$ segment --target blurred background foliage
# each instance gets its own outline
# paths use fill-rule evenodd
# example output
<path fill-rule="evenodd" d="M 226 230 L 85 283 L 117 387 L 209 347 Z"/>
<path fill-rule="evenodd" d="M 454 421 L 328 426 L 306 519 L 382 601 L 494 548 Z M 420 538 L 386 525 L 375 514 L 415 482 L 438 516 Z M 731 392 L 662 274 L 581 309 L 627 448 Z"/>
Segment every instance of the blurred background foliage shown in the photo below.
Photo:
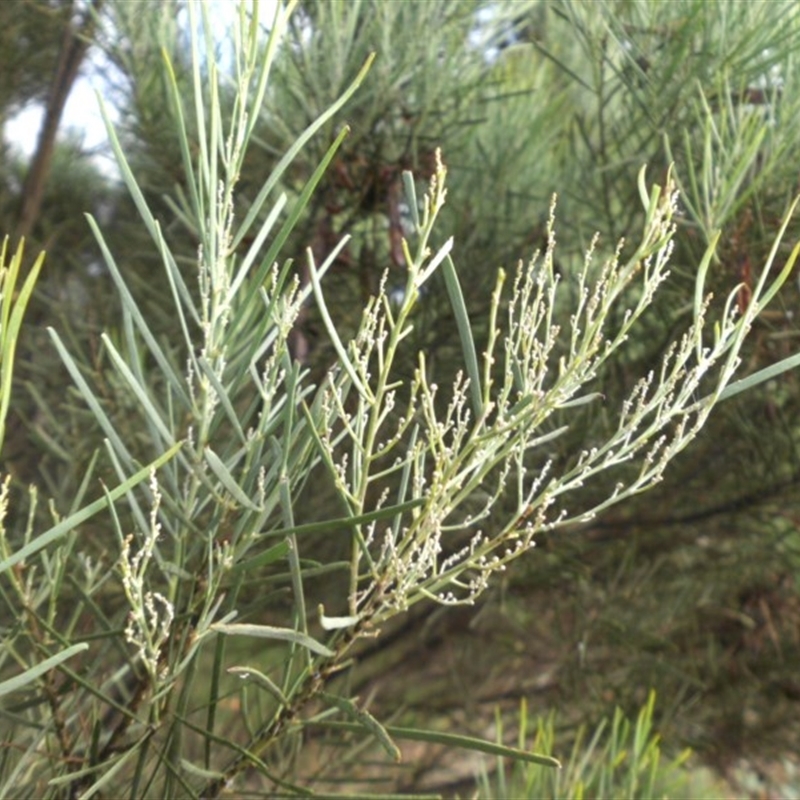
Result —
<path fill-rule="evenodd" d="M 308 246 L 321 261 L 344 233 L 353 236 L 328 278 L 329 307 L 344 331 L 355 328 L 362 305 L 387 269 L 389 286 L 402 286 L 402 239 L 408 217 L 400 174 L 411 169 L 423 185 L 432 171 L 434 148 L 441 147 L 450 172 L 449 199 L 438 233 L 451 235 L 474 328 L 483 329 L 495 271 L 542 248 L 550 197 L 557 191 L 558 267 L 566 286 L 597 231 L 601 256 L 644 224 L 635 181 L 642 164 L 659 183 L 673 161 L 683 203 L 669 283 L 600 389 L 611 409 L 691 318 L 694 270 L 717 229 L 722 232 L 709 280 L 720 298 L 735 290 L 743 309 L 790 199 L 798 192 L 800 100 L 800 7 L 790 0 L 530 0 L 306 1 L 294 13 L 239 187 L 238 210 L 242 217 L 272 168 L 308 125 L 342 93 L 373 50 L 378 56 L 363 88 L 294 161 L 279 190 L 296 200 L 341 125 L 351 130 L 287 246 L 301 266 Z M 668 743 L 691 746 L 725 771 L 745 756 L 796 750 L 800 651 L 798 377 L 788 373 L 721 405 L 692 448 L 675 462 L 662 487 L 574 532 L 541 537 L 539 551 L 520 563 L 474 615 L 416 613 L 364 655 L 357 676 L 389 710 L 405 704 L 413 714 L 461 713 L 462 691 L 448 697 L 424 664 L 448 663 L 460 686 L 476 687 L 476 732 L 498 702 L 512 716 L 527 693 L 532 714 L 557 707 L 566 738 L 580 722 L 595 723 L 617 704 L 632 713 L 657 688 L 656 719 Z M 44 313 L 89 357 L 84 367 L 105 391 L 106 410 L 131 442 L 137 424 L 124 389 L 105 376 L 97 339 L 100 329 L 114 331 L 118 308 L 81 213 L 91 211 L 101 220 L 111 248 L 165 342 L 179 341 L 156 256 L 114 176 L 98 166 L 75 133 L 61 132 L 27 253 L 54 242 L 23 339 L 4 470 L 41 485 L 59 508 L 69 508 L 81 476 L 74 465 L 86 463 L 99 442 L 39 326 Z M 184 181 L 160 52 L 166 47 L 182 81 L 189 81 L 186 18 L 179 0 L 93 4 L 94 35 L 84 71 L 93 75 L 118 113 L 118 133 L 138 181 L 188 271 L 196 264 L 196 237 L 180 212 Z M 0 4 L 0 126 L 27 104 L 47 101 L 68 28 L 89 12 L 79 0 L 8 0 Z M 752 333 L 741 372 L 753 372 L 798 350 L 798 283 L 793 279 Z M 414 345 L 425 347 L 432 370 L 452 371 L 461 349 L 443 286 L 434 282 L 415 322 Z M 28 161 L 4 134 L 0 164 L 0 220 L 5 231 L 16 231 Z M 321 377 L 336 359 L 310 306 L 295 331 L 294 354 Z M 601 436 L 609 421 L 599 407 L 559 441 L 555 459 L 574 453 L 576 444 Z M 794 221 L 782 253 L 798 238 Z M 317 491 L 314 503 L 336 503 Z"/>

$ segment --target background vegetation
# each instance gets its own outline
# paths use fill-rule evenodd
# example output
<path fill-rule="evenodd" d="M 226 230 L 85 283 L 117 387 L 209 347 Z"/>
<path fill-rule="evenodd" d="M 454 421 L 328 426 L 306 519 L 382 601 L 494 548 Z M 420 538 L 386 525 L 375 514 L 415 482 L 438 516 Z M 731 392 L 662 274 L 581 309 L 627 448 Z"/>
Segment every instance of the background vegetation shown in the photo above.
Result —
<path fill-rule="evenodd" d="M 102 496 L 99 481 L 128 504 L 62 525 L 67 542 L 3 573 L 3 679 L 88 642 L 96 668 L 68 660 L 3 699 L 3 785 L 9 796 L 34 796 L 49 779 L 52 795 L 80 796 L 126 784 L 139 797 L 160 786 L 175 796 L 222 787 L 218 744 L 234 762 L 266 721 L 292 728 L 281 695 L 302 692 L 309 643 L 295 636 L 287 650 L 221 634 L 210 647 L 190 640 L 221 618 L 202 598 L 224 596 L 241 620 L 323 640 L 316 604 L 353 624 L 354 609 L 340 603 L 350 547 L 324 529 L 306 528 L 299 558 L 280 536 L 250 552 L 242 544 L 249 530 L 283 530 L 375 509 L 379 498 L 365 492 L 361 508 L 343 508 L 341 487 L 323 474 L 311 428 L 286 415 L 279 394 L 322 383 L 341 355 L 318 302 L 222 305 L 198 326 L 212 339 L 187 337 L 174 300 L 204 316 L 197 280 L 199 242 L 213 283 L 214 253 L 252 266 L 250 289 L 297 274 L 297 292 L 313 294 L 307 247 L 325 270 L 326 309 L 345 344 L 360 330 L 363 307 L 382 287 L 400 310 L 410 299 L 404 237 L 424 272 L 405 170 L 422 198 L 443 148 L 449 193 L 431 238 L 434 254 L 448 237 L 477 347 L 485 347 L 496 272 L 547 248 L 550 196 L 559 193 L 553 271 L 562 283 L 554 318 L 568 328 L 587 249 L 599 231 L 598 262 L 624 237 L 630 258 L 648 224 L 637 177 L 645 163 L 649 183 L 666 184 L 669 164 L 681 194 L 668 278 L 594 388 L 603 399 L 569 409 L 569 430 L 547 443 L 554 473 L 565 473 L 588 441 L 605 441 L 617 428 L 616 409 L 693 321 L 698 268 L 716 240 L 705 283 L 746 315 L 798 184 L 798 11 L 792 2 L 578 2 L 305 2 L 292 9 L 280 44 L 267 51 L 272 11 L 253 32 L 249 106 L 237 103 L 236 58 L 229 39 L 199 39 L 193 60 L 190 17 L 182 4 L 15 0 L 0 4 L 0 122 L 33 100 L 45 103 L 49 123 L 29 161 L 4 140 L 0 187 L 0 229 L 26 239 L 23 279 L 40 248 L 48 255 L 21 333 L 2 460 L 9 484 L 4 559 Z M 800 618 L 797 572 L 798 391 L 790 370 L 723 401 L 657 487 L 586 522 L 536 534 L 537 549 L 494 580 L 476 607 L 441 610 L 422 601 L 353 647 L 354 666 L 323 676 L 327 661 L 312 662 L 330 695 L 311 708 L 320 724 L 267 749 L 261 773 L 237 778 L 252 791 L 297 790 L 371 781 L 372 790 L 474 792 L 478 762 L 443 754 L 442 745 L 403 743 L 404 763 L 394 767 L 373 737 L 400 730 L 441 729 L 491 740 L 557 711 L 532 748 L 568 759 L 581 724 L 594 732 L 605 718 L 616 733 L 577 750 L 564 784 L 548 786 L 552 796 L 614 796 L 638 769 L 654 769 L 652 739 L 625 749 L 622 717 L 655 723 L 669 756 L 642 795 L 725 791 L 715 782 L 686 790 L 685 763 L 669 765 L 687 746 L 728 781 L 744 781 L 740 764 L 774 765 L 796 749 Z M 411 381 L 422 349 L 430 375 L 451 375 L 464 364 L 464 342 L 444 270 L 422 285 L 410 316 L 413 328 L 395 354 L 393 375 Z M 98 73 L 119 115 L 117 133 L 127 187 L 97 167 L 75 132 L 55 131 L 78 68 Z M 175 670 L 168 687 L 157 688 L 162 663 L 139 660 L 122 638 L 136 580 L 125 581 L 121 563 L 145 572 L 153 559 L 149 587 L 184 609 L 169 640 L 149 643 Z M 752 374 L 796 353 L 798 285 L 793 274 L 743 344 L 741 375 Z M 205 91 L 206 120 L 236 120 L 247 149 L 219 137 L 220 173 L 194 105 L 179 103 L 212 81 L 214 61 L 221 65 L 217 97 Z M 148 465 L 190 432 L 215 453 L 193 472 L 175 456 L 164 487 L 149 486 Z M 261 461 L 281 466 L 264 478 L 243 468 L 235 418 L 263 433 Z M 588 510 L 640 473 L 637 463 L 587 485 L 572 503 Z M 223 380 L 231 408 L 204 401 L 201 374 L 183 384 L 191 352 L 208 381 Z M 227 546 L 244 567 L 209 592 L 213 563 Z M 547 777 L 548 767 L 532 766 L 510 775 L 536 797 Z M 489 797 L 511 791 L 493 762 L 477 785 Z M 631 773 L 598 774 L 622 749 L 637 754 Z M 247 384 L 252 362 L 281 390 L 271 397 Z M 518 496 L 497 496 L 491 517 L 506 520 L 518 513 Z M 230 191 L 237 223 L 228 230 L 216 180 Z M 783 267 L 797 237 L 792 221 L 775 257 Z M 151 786 L 148 766 L 157 752 L 171 767 Z M 259 690 L 222 669 L 246 663 Z M 183 552 L 183 531 L 216 533 Z M 625 306 L 609 308 L 608 331 L 620 330 Z M 235 495 L 238 480 L 250 499 L 263 492 L 255 511 Z M 146 550 L 159 523 L 170 543 Z M 312 628 L 298 621 L 298 596 L 303 596 Z M 217 321 L 227 359 L 211 347 Z M 272 261 L 294 266 L 269 278 Z M 273 348 L 259 351 L 255 339 L 270 336 Z M 258 106 L 263 65 L 271 68 Z M 56 329 L 61 354 L 44 326 Z M 142 416 L 143 396 L 156 405 Z"/>

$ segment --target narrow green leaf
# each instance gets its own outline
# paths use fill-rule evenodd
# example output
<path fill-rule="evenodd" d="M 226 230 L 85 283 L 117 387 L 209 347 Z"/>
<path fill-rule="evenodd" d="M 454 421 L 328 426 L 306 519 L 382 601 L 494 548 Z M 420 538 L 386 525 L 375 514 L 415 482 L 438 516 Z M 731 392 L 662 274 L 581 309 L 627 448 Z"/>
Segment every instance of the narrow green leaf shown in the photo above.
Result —
<path fill-rule="evenodd" d="M 232 750 L 252 765 L 258 769 L 259 773 L 264 775 L 278 786 L 285 788 L 294 795 L 305 796 L 315 796 L 312 791 L 292 784 L 273 773 L 267 764 L 259 758 L 257 754 L 239 745 L 232 738 L 219 736 L 198 726 L 190 719 L 176 713 L 176 718 L 182 725 L 217 744 L 221 745 L 224 750 Z"/>
<path fill-rule="evenodd" d="M 218 376 L 205 358 L 202 356 L 198 358 L 197 362 L 204 376 L 209 380 L 228 419 L 234 428 L 242 444 L 246 444 L 246 437 L 236 412 L 227 391 L 220 381 Z"/>
<path fill-rule="evenodd" d="M 601 399 L 605 396 L 599 392 L 592 392 L 590 394 L 575 398 L 560 404 L 557 406 L 561 409 L 565 409 L 582 406 L 590 403 L 597 399 Z"/>
<path fill-rule="evenodd" d="M 227 672 L 238 676 L 243 680 L 250 680 L 265 689 L 271 694 L 283 705 L 288 705 L 289 701 L 279 687 L 267 676 L 258 670 L 251 667 L 241 666 L 235 666 L 227 669 Z"/>
<path fill-rule="evenodd" d="M 320 697 L 342 711 L 346 714 L 368 733 L 375 737 L 388 754 L 394 761 L 399 763 L 402 759 L 401 751 L 392 739 L 387 730 L 378 720 L 365 709 L 359 708 L 353 700 L 322 691 Z"/>
<path fill-rule="evenodd" d="M 800 243 L 795 245 L 786 263 L 776 279 L 772 281 L 768 289 L 762 294 L 768 276 L 790 221 L 800 200 L 800 195 L 793 200 L 783 220 L 769 254 L 765 266 L 753 291 L 753 297 L 757 300 L 759 311 L 769 303 L 788 278 L 800 253 Z"/>
<path fill-rule="evenodd" d="M 532 449 L 540 446 L 545 443 L 549 443 L 562 435 L 569 430 L 569 426 L 565 425 L 551 431 L 530 441 L 526 446 L 526 449 Z"/>
<path fill-rule="evenodd" d="M 408 171 L 403 171 L 402 176 L 407 202 L 413 223 L 415 227 L 415 232 L 419 231 L 420 227 L 419 210 L 414 176 L 412 172 Z"/>
<path fill-rule="evenodd" d="M 144 410 L 147 419 L 150 424 L 168 446 L 172 446 L 175 442 L 174 436 L 163 421 L 161 412 L 156 408 L 146 386 L 140 383 L 122 356 L 113 344 L 107 334 L 103 333 L 101 339 L 118 371 L 126 382 Z"/>
<path fill-rule="evenodd" d="M 272 208 L 266 219 L 261 225 L 242 262 L 229 290 L 229 298 L 233 298 L 239 290 L 272 228 L 286 204 L 287 198 L 286 193 L 281 193 Z"/>
<path fill-rule="evenodd" d="M 294 506 L 289 475 L 289 458 L 291 443 L 291 433 L 295 431 L 294 414 L 297 402 L 296 398 L 297 384 L 299 380 L 300 366 L 295 362 L 288 371 L 285 383 L 286 401 L 284 408 L 283 430 L 289 432 L 287 439 L 278 447 L 281 451 L 281 470 L 278 484 L 280 504 L 284 525 L 289 528 L 294 528 Z M 304 584 L 296 536 L 293 532 L 287 537 L 288 551 L 288 559 L 295 605 L 294 614 L 295 623 L 304 635 L 308 634 Z M 307 657 L 307 666 L 311 668 L 311 654 L 305 650 Z"/>
<path fill-rule="evenodd" d="M 436 270 L 445 258 L 449 256 L 454 243 L 453 237 L 451 235 L 431 259 L 420 273 L 416 281 L 416 284 L 418 288 L 428 281 L 430 277 Z"/>
<path fill-rule="evenodd" d="M 772 246 L 765 266 L 754 289 L 750 307 L 748 308 L 744 319 L 737 324 L 737 333 L 731 345 L 726 365 L 727 368 L 737 357 L 748 328 L 743 324 L 748 318 L 752 319 L 766 306 L 787 280 L 793 269 L 800 252 L 800 243 L 796 244 L 780 273 L 764 291 L 767 278 L 790 220 L 800 199 L 799 195 L 793 201 L 783 220 L 777 236 Z M 761 382 L 771 376 L 763 374 L 769 367 L 728 386 L 717 395 L 718 399 L 725 399 Z M 778 367 L 777 374 L 795 366 L 791 356 L 773 367 Z"/>
<path fill-rule="evenodd" d="M 375 53 L 371 53 L 368 57 L 355 79 L 337 101 L 336 101 L 301 133 L 275 167 L 254 201 L 248 213 L 234 237 L 231 248 L 235 250 L 248 231 L 267 197 L 288 167 L 294 160 L 303 147 L 326 122 L 333 117 L 355 92 L 366 76 L 375 57 Z"/>
<path fill-rule="evenodd" d="M 331 657 L 335 655 L 333 651 L 311 637 L 293 629 L 263 625 L 239 623 L 215 623 L 210 626 L 210 630 L 226 635 L 235 635 L 279 640 L 293 643 L 325 657 Z"/>
<path fill-rule="evenodd" d="M 435 731 L 387 726 L 386 730 L 393 738 L 442 744 L 448 747 L 455 747 L 557 768 L 561 768 L 561 763 L 554 757 L 542 755 L 484 740 L 472 737 Z"/>
<path fill-rule="evenodd" d="M 560 769 L 562 763 L 553 757 L 543 755 L 481 739 L 456 734 L 390 726 L 384 726 L 385 730 L 390 738 L 404 740 L 427 742 L 483 753 Z M 309 721 L 306 725 L 350 732 L 363 731 L 363 726 L 355 722 L 326 721 Z"/>
<path fill-rule="evenodd" d="M 637 185 L 643 207 L 646 208 L 649 206 L 649 193 L 646 182 L 646 175 L 647 165 L 645 164 L 640 168 L 637 178 Z"/>
<path fill-rule="evenodd" d="M 800 367 L 800 353 L 798 353 L 760 370 L 727 386 L 720 394 L 718 399 L 721 401 L 737 395 L 769 380 L 789 370 Z"/>
<path fill-rule="evenodd" d="M 267 550 L 251 558 L 235 563 L 228 573 L 231 575 L 235 575 L 240 572 L 245 571 L 251 571 L 270 564 L 283 558 L 288 554 L 289 548 L 289 543 L 287 539 L 267 549 Z"/>
<path fill-rule="evenodd" d="M 196 325 L 201 326 L 201 317 L 191 293 L 176 262 L 175 258 L 164 239 L 160 226 L 156 225 L 157 245 L 163 261 L 174 299 L 174 305 L 185 336 L 185 339 L 191 350 L 194 342 L 189 333 L 183 309 L 187 309 Z"/>
<path fill-rule="evenodd" d="M 442 269 L 448 294 L 455 316 L 467 372 L 470 382 L 470 390 L 475 418 L 479 419 L 483 413 L 483 408 L 480 375 L 474 340 L 467 310 L 455 267 L 448 254 L 444 260 Z"/>
<path fill-rule="evenodd" d="M 187 182 L 191 195 L 194 213 L 196 220 L 203 220 L 205 215 L 202 199 L 197 190 L 198 185 L 195 173 L 183 110 L 182 96 L 169 54 L 162 47 L 162 58 L 166 69 L 172 108 L 176 118 L 175 126 L 181 151 L 183 166 L 186 172 Z"/>
<path fill-rule="evenodd" d="M 205 459 L 211 469 L 227 491 L 232 495 L 237 502 L 246 508 L 252 511 L 259 511 L 261 510 L 246 494 L 237 483 L 223 462 L 208 445 L 204 452 Z"/>
<path fill-rule="evenodd" d="M 29 684 L 67 659 L 75 655 L 88 649 L 88 644 L 84 643 L 79 643 L 67 648 L 61 652 L 26 670 L 22 673 L 12 678 L 0 683 L 0 696 L 16 691 Z"/>
<path fill-rule="evenodd" d="M 197 777 L 206 780 L 218 780 L 225 777 L 224 773 L 212 770 L 207 770 L 197 766 L 183 757 L 180 761 L 181 768 L 194 777 Z"/>
<path fill-rule="evenodd" d="M 126 495 L 125 499 L 138 524 L 140 531 L 145 531 L 149 529 L 149 523 L 146 514 L 134 491 L 129 491 Z M 119 481 L 124 481 L 127 473 L 125 469 L 120 462 L 119 458 L 112 445 L 106 439 L 104 442 L 107 453 Z M 103 490 L 106 495 L 109 493 L 104 485 Z M 122 544 L 122 539 L 120 539 L 120 547 Z"/>
<path fill-rule="evenodd" d="M 267 279 L 268 274 L 291 233 L 302 215 L 310 199 L 342 143 L 350 130 L 345 126 L 328 149 L 320 163 L 304 186 L 299 196 L 292 205 L 291 210 L 262 260 L 262 264 L 254 275 L 253 282 L 257 285 L 262 285 Z M 274 292 L 278 294 L 282 291 L 293 262 L 290 258 L 285 263 L 274 286 Z M 245 312 L 247 304 L 243 304 L 235 318 L 234 326 L 238 325 L 239 316 Z M 305 286 L 299 296 L 305 299 L 310 291 L 310 286 Z M 321 268 L 320 273 L 325 272 Z"/>
<path fill-rule="evenodd" d="M 255 96 L 251 104 L 252 109 L 259 110 L 263 108 L 263 101 L 266 93 L 270 71 L 280 44 L 283 38 L 287 21 L 293 12 L 298 0 L 291 0 L 287 4 L 279 3 L 275 4 L 272 22 L 268 25 L 269 35 L 266 48 L 262 51 L 258 45 L 258 41 L 261 28 L 257 14 L 251 14 L 249 30 L 243 38 L 247 43 L 246 48 L 260 64 L 260 70 L 256 84 Z M 257 112 L 250 115 L 248 127 L 242 145 L 242 152 L 246 152 L 252 133 L 260 120 Z M 242 16 L 242 30 L 244 33 L 244 24 L 245 6 L 240 4 L 239 9 Z"/>
<path fill-rule="evenodd" d="M 346 517 L 299 525 L 292 529 L 285 528 L 272 531 L 266 531 L 261 535 L 268 536 L 286 536 L 292 533 L 299 534 L 306 534 L 332 531 L 333 530 L 368 524 L 374 521 L 386 519 L 413 509 L 425 503 L 425 498 L 417 498 L 394 506 L 384 508 L 361 515 Z"/>
<path fill-rule="evenodd" d="M 538 52 L 554 63 L 558 68 L 562 70 L 574 81 L 579 84 L 593 94 L 596 88 L 591 85 L 576 72 L 571 69 L 565 61 L 560 60 L 552 53 L 545 48 L 539 40 L 534 40 L 532 43 Z"/>
<path fill-rule="evenodd" d="M 705 284 L 708 271 L 713 256 L 720 238 L 721 232 L 717 231 L 713 235 L 700 264 L 698 268 L 695 284 L 695 288 L 693 305 L 694 319 L 697 320 L 700 314 L 705 298 Z M 702 339 L 698 339 L 697 346 L 698 359 L 702 348 Z"/>
<path fill-rule="evenodd" d="M 309 268 L 309 272 L 314 295 L 324 324 L 339 359 L 339 363 L 345 370 L 356 388 L 363 398 L 369 402 L 372 397 L 368 387 L 363 384 L 354 367 L 340 338 L 329 312 L 322 291 L 320 279 L 320 271 L 316 266 L 313 253 L 309 247 L 307 253 Z M 323 264 L 322 270 L 326 269 L 335 259 L 350 237 L 345 235 Z"/>
<path fill-rule="evenodd" d="M 21 258 L 20 248 L 23 244 L 17 247 L 17 252 L 6 267 L 6 255 L 9 243 L 9 236 L 5 234 L 0 247 L 0 285 L 3 301 L 0 305 L 0 331 L 7 331 L 14 295 L 14 291 L 20 268 Z"/>
<path fill-rule="evenodd" d="M 93 784 L 79 795 L 79 800 L 89 800 L 111 782 L 117 773 L 137 754 L 140 747 L 148 740 L 151 735 L 150 730 L 141 739 L 131 745 L 128 745 L 126 750 L 118 757 L 116 761 L 111 762 L 107 762 L 101 766 L 107 766 L 112 763 L 112 766 Z"/>
<path fill-rule="evenodd" d="M 98 92 L 97 97 L 100 110 L 114 155 L 121 174 L 139 214 L 153 240 L 157 242 L 156 221 L 150 210 L 146 200 L 131 169 L 118 138 L 113 124 L 107 110 L 106 104 Z"/>
<path fill-rule="evenodd" d="M 54 343 L 58 352 L 70 375 L 104 433 L 113 446 L 115 451 L 126 461 L 126 466 L 133 462 L 133 458 L 103 409 L 99 401 L 83 376 L 78 366 L 64 345 L 57 332 L 52 328 L 48 326 L 47 331 Z"/>
<path fill-rule="evenodd" d="M 103 509 L 107 508 L 109 501 L 114 502 L 140 483 L 148 479 L 152 471 L 159 468 L 173 458 L 181 448 L 184 442 L 178 442 L 166 452 L 111 491 L 105 496 L 66 518 L 32 540 L 13 554 L 0 562 L 0 574 L 17 564 L 23 561 L 58 539 Z"/>
<path fill-rule="evenodd" d="M 33 291 L 45 258 L 44 252 L 40 253 L 30 270 L 17 297 L 14 297 L 17 277 L 21 269 L 24 247 L 24 243 L 20 240 L 2 285 L 2 328 L 0 328 L 0 340 L 2 344 L 2 353 L 0 353 L 0 452 L 4 441 L 5 423 L 11 396 L 11 390 L 16 347 L 25 311 Z M 0 267 L 5 268 L 5 253 L 8 236 L 3 242 L 3 253 L 0 259 Z"/>

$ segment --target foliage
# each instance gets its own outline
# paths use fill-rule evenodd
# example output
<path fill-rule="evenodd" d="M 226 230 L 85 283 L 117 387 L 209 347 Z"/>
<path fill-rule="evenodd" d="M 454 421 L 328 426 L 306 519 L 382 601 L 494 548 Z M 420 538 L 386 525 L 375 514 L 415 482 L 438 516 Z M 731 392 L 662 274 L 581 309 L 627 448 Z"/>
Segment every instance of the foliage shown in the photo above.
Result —
<path fill-rule="evenodd" d="M 55 67 L 53 55 L 54 46 L 61 41 L 65 22 L 72 10 L 72 0 L 47 0 L 41 3 L 30 0 L 12 0 L 3 4 L 0 10 L 0 29 L 2 33 L 2 46 L 0 50 L 0 73 L 4 76 L 3 85 L 0 91 L 0 108 L 13 110 L 30 101 L 32 97 L 43 96 Z"/>
<path fill-rule="evenodd" d="M 229 75 L 204 5 L 189 4 L 190 49 L 182 53 L 174 20 L 160 6 L 140 17 L 119 6 L 117 22 L 131 34 L 117 61 L 137 76 L 134 120 L 150 145 L 108 128 L 139 231 L 123 250 L 118 228 L 89 220 L 122 310 L 93 353 L 69 327 L 49 335 L 75 386 L 67 416 L 81 423 L 56 446 L 78 474 L 78 488 L 42 514 L 34 492 L 3 531 L 2 594 L 4 616 L 17 622 L 4 630 L 3 671 L 15 693 L 1 711 L 9 729 L 0 774 L 3 796 L 218 796 L 228 784 L 301 794 L 311 782 L 299 769 L 304 743 L 318 731 L 375 740 L 395 759 L 403 741 L 438 741 L 553 766 L 552 757 L 465 737 L 382 723 L 339 680 L 360 644 L 416 603 L 472 604 L 538 534 L 581 523 L 660 482 L 666 466 L 699 434 L 716 402 L 779 373 L 733 378 L 749 348 L 745 338 L 787 279 L 798 251 L 786 254 L 780 242 L 790 219 L 784 190 L 770 199 L 763 252 L 734 283 L 720 266 L 730 242 L 715 250 L 717 226 L 729 224 L 790 153 L 731 87 L 733 66 L 749 82 L 771 67 L 751 48 L 751 65 L 695 65 L 711 84 L 673 86 L 667 75 L 694 48 L 700 4 L 636 4 L 626 14 L 665 14 L 634 47 L 637 30 L 613 3 L 591 15 L 582 3 L 500 7 L 480 46 L 463 47 L 475 24 L 477 4 L 426 3 L 424 18 L 462 58 L 439 69 L 439 44 L 420 35 L 376 62 L 369 89 L 370 46 L 396 27 L 418 25 L 405 4 L 318 4 L 258 19 L 258 4 L 240 5 Z M 562 178 L 568 190 L 539 222 L 526 248 L 540 253 L 509 272 L 485 267 L 521 250 L 529 223 L 520 210 L 533 199 L 544 201 Z M 678 165 L 648 189 L 639 158 L 674 117 L 685 135 L 666 139 Z M 543 151 L 523 145 L 525 125 L 546 134 L 538 146 L 573 142 L 548 161 L 540 197 L 526 190 Z M 690 286 L 674 314 L 665 313 L 678 294 L 666 281 L 670 257 Z M 450 133 L 455 166 L 451 180 L 431 139 Z M 574 174 L 599 169 L 599 194 L 576 192 Z M 328 342 L 295 354 L 314 324 Z M 664 68 L 638 61 L 647 55 L 673 43 Z M 428 66 L 422 86 L 402 80 L 419 60 Z M 529 97 L 544 87 L 555 99 L 530 113 Z M 486 175 L 507 175 L 497 196 L 485 189 Z M 164 45 L 164 65 L 153 71 L 154 37 Z M 351 234 L 357 269 L 348 271 L 346 234 Z M 344 104 L 360 122 L 338 129 Z M 449 93 L 455 73 L 465 78 L 461 93 Z M 550 33 L 523 41 L 533 23 Z M 681 212 L 675 182 L 685 185 L 685 212 Z M 175 172 L 177 183 L 170 197 L 159 196 Z M 551 33 L 566 22 L 578 38 Z M 480 109 L 493 124 L 473 124 Z M 88 458 L 99 434 L 105 446 Z M 713 302 L 707 283 L 723 289 Z"/>
<path fill-rule="evenodd" d="M 569 759 L 560 770 L 548 770 L 540 766 L 515 762 L 507 776 L 507 763 L 499 757 L 493 778 L 484 767 L 479 777 L 480 796 L 487 798 L 576 799 L 589 797 L 601 800 L 623 797 L 634 799 L 706 797 L 721 790 L 712 784 L 700 786 L 690 775 L 685 764 L 691 753 L 686 750 L 673 760 L 664 761 L 659 735 L 653 732 L 655 693 L 651 692 L 647 702 L 639 711 L 633 724 L 618 707 L 610 720 L 604 718 L 588 737 L 585 728 L 577 730 Z M 555 722 L 552 716 L 537 721 L 531 748 L 538 752 L 553 753 L 555 748 Z M 524 750 L 527 740 L 527 709 L 523 703 L 520 713 L 519 747 Z M 502 736 L 502 727 L 498 724 L 498 736 Z"/>
<path fill-rule="evenodd" d="M 21 272 L 24 247 L 20 242 L 14 255 L 7 262 L 8 236 L 3 242 L 0 254 L 0 434 L 0 451 L 4 442 L 6 421 L 10 400 L 15 352 L 24 314 L 43 263 L 43 256 L 39 257 L 27 276 L 18 294 L 17 285 Z"/>

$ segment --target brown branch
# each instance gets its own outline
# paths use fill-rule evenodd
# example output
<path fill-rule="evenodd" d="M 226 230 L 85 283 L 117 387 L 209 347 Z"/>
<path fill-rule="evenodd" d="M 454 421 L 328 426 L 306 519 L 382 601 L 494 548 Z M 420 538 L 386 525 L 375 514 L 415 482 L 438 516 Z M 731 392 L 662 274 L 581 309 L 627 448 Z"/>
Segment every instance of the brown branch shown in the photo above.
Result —
<path fill-rule="evenodd" d="M 50 172 L 58 130 L 66 103 L 76 80 L 81 65 L 89 48 L 96 22 L 97 15 L 105 0 L 93 0 L 78 27 L 68 22 L 65 29 L 56 69 L 48 96 L 43 120 L 38 139 L 36 150 L 27 172 L 22 190 L 22 201 L 15 236 L 18 241 L 24 237 L 29 237 L 40 215 L 44 191 Z"/>

